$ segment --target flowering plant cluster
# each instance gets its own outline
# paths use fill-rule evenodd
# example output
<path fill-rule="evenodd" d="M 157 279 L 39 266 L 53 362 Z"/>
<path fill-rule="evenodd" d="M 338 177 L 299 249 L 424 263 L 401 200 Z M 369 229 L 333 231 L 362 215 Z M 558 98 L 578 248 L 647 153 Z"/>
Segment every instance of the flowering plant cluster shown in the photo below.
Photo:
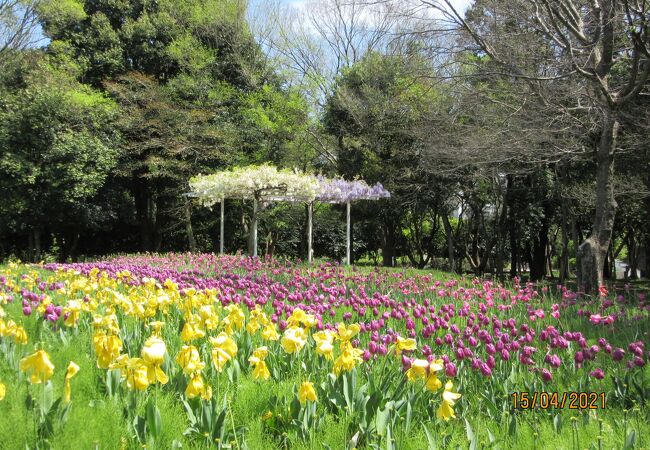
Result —
<path fill-rule="evenodd" d="M 612 400 L 627 405 L 636 395 L 630 388 L 647 376 L 649 305 L 642 294 L 620 293 L 582 301 L 569 289 L 558 285 L 557 292 L 516 281 L 509 287 L 473 279 L 436 280 L 431 274 L 382 271 L 357 272 L 326 264 L 308 270 L 286 262 L 230 256 L 174 254 L 123 256 L 96 263 L 36 266 L 11 264 L 0 272 L 0 360 L 13 370 L 1 372 L 0 397 L 15 403 L 14 380 L 26 380 L 37 388 L 56 378 L 59 364 L 67 364 L 60 405 L 70 405 L 75 396 L 70 380 L 79 372 L 96 371 L 106 397 L 124 400 L 133 436 L 142 444 L 159 445 L 164 430 L 157 404 L 158 394 L 180 399 L 187 413 L 187 436 L 209 444 L 246 441 L 246 428 L 233 420 L 229 404 L 243 380 L 258 384 L 261 393 L 268 386 L 288 386 L 258 411 L 263 430 L 280 443 L 291 433 L 308 440 L 323 427 L 325 414 L 347 422 L 357 446 L 378 444 L 397 431 L 437 423 L 453 427 L 457 416 L 468 419 L 469 399 L 481 396 L 496 406 L 481 410 L 482 415 L 508 410 L 507 393 L 520 390 L 585 387 L 609 392 Z M 90 363 L 74 362 L 50 357 L 70 346 L 92 349 Z M 39 323 L 40 336 L 32 336 L 33 323 Z"/>
<path fill-rule="evenodd" d="M 370 187 L 364 180 L 358 180 L 348 181 L 340 178 L 328 179 L 319 175 L 318 180 L 320 184 L 320 192 L 317 197 L 318 201 L 328 202 L 345 203 L 360 200 L 375 200 L 383 198 L 390 198 L 390 193 L 379 183 Z"/>
<path fill-rule="evenodd" d="M 315 200 L 326 202 L 344 203 L 359 200 L 373 200 L 390 197 L 390 193 L 379 183 L 371 187 L 363 180 L 347 181 L 339 178 L 329 179 L 322 176 L 314 176 L 284 169 L 279 169 L 267 164 L 257 166 L 238 167 L 208 175 L 199 175 L 191 178 L 189 182 L 192 195 L 196 197 L 206 206 L 211 206 L 225 198 L 252 199 L 256 197 L 262 201 L 272 201 L 277 200 L 309 202 Z"/>
<path fill-rule="evenodd" d="M 258 166 L 236 167 L 232 169 L 208 175 L 198 175 L 189 180 L 191 192 L 205 205 L 210 207 L 224 198 L 252 199 L 257 196 L 257 200 L 266 200 L 283 199 L 295 201 L 311 201 L 318 195 L 320 187 L 316 177 L 298 172 L 285 169 L 279 169 L 267 164 Z"/>

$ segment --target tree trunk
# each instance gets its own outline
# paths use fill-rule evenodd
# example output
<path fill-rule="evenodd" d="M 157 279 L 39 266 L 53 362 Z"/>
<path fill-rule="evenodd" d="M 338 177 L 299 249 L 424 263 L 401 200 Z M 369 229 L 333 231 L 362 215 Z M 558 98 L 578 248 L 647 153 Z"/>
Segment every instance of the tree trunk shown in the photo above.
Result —
<path fill-rule="evenodd" d="M 196 241 L 194 236 L 192 224 L 191 219 L 191 201 L 188 199 L 186 199 L 185 204 L 185 223 L 186 233 L 188 241 L 189 251 L 195 253 L 196 251 Z"/>
<path fill-rule="evenodd" d="M 150 216 L 151 200 L 146 182 L 137 177 L 134 181 L 134 195 L 136 211 L 136 216 L 140 233 L 141 251 L 152 251 L 152 240 L 150 224 Z"/>
<path fill-rule="evenodd" d="M 538 281 L 544 278 L 546 272 L 547 254 L 546 254 L 548 243 L 548 219 L 545 217 L 543 221 L 542 226 L 539 232 L 537 241 L 532 247 L 532 251 L 530 263 L 530 277 L 531 281 Z"/>
<path fill-rule="evenodd" d="M 384 221 L 383 227 L 382 252 L 382 265 L 385 267 L 394 267 L 395 247 L 395 232 L 394 227 L 392 223 L 388 221 Z"/>
<path fill-rule="evenodd" d="M 603 114 L 602 129 L 597 155 L 596 194 L 595 213 L 591 233 L 580 245 L 577 252 L 577 277 L 578 287 L 586 294 L 594 295 L 598 293 L 599 287 L 604 285 L 603 268 L 606 254 L 609 247 L 612 233 L 617 205 L 614 194 L 614 156 L 619 123 L 614 111 L 608 110 Z"/>
<path fill-rule="evenodd" d="M 448 260 L 448 264 L 451 272 L 455 270 L 455 248 L 453 228 L 451 225 L 447 212 L 442 214 L 443 227 L 445 231 L 447 243 Z"/>

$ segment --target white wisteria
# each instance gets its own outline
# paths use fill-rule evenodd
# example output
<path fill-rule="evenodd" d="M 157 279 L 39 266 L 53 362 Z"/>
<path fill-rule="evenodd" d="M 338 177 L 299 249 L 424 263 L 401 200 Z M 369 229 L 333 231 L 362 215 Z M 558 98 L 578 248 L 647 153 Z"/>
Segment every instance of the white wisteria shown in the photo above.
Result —
<path fill-rule="evenodd" d="M 239 167 L 208 175 L 199 175 L 190 179 L 189 183 L 193 196 L 197 198 L 206 206 L 211 206 L 223 199 L 255 199 L 259 201 L 295 201 L 306 202 L 313 201 L 320 192 L 320 184 L 315 176 L 285 169 L 279 169 L 267 164 L 257 166 Z"/>

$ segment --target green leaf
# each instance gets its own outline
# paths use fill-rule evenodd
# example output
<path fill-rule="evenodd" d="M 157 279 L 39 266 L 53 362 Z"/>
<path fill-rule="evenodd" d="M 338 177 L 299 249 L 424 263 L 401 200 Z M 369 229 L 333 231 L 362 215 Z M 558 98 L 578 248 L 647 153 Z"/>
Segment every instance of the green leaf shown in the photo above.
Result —
<path fill-rule="evenodd" d="M 508 432 L 509 436 L 513 438 L 516 436 L 517 430 L 517 423 L 515 415 L 513 414 L 510 419 L 508 428 Z"/>
<path fill-rule="evenodd" d="M 423 426 L 423 427 L 426 437 L 428 445 L 428 450 L 437 450 L 438 446 L 436 441 L 430 430 L 425 426 Z"/>
<path fill-rule="evenodd" d="M 473 429 L 471 425 L 467 419 L 464 419 L 466 427 L 466 432 L 467 438 L 470 443 L 474 442 L 475 438 L 475 433 L 474 435 Z"/>
<path fill-rule="evenodd" d="M 636 441 L 636 431 L 632 430 L 627 436 L 624 443 L 623 450 L 629 450 L 633 448 L 634 448 Z"/>
<path fill-rule="evenodd" d="M 162 430 L 162 423 L 159 409 L 158 408 L 153 399 L 149 399 L 146 408 L 146 419 L 147 427 L 152 436 L 156 441 L 160 437 Z"/>

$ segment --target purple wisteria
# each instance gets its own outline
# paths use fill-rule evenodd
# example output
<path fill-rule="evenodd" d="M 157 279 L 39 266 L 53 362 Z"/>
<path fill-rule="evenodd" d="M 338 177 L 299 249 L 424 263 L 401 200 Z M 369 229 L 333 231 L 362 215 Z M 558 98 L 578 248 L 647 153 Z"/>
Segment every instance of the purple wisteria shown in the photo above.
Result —
<path fill-rule="evenodd" d="M 328 179 L 319 175 L 318 180 L 320 184 L 320 193 L 316 196 L 317 201 L 337 203 L 345 203 L 360 200 L 374 200 L 390 197 L 390 193 L 379 183 L 372 186 L 368 185 L 365 181 L 361 180 L 348 181 L 340 178 Z"/>

